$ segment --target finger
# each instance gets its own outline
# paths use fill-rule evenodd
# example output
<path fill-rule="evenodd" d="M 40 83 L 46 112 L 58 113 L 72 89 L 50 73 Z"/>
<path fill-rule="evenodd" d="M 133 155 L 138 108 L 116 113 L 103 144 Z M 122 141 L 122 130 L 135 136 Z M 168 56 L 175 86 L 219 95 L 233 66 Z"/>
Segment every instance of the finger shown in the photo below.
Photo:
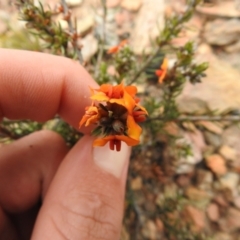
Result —
<path fill-rule="evenodd" d="M 62 162 L 45 198 L 33 232 L 32 240 L 49 239 L 53 238 L 57 240 L 65 239 L 78 240 L 92 240 L 101 239 L 108 240 L 119 239 L 121 226 L 123 215 L 123 204 L 124 200 L 126 176 L 130 152 L 130 149 L 126 145 L 122 146 L 121 152 L 117 152 L 104 148 L 95 148 L 92 152 L 92 138 L 85 136 L 73 148 Z"/>
<path fill-rule="evenodd" d="M 25 210 L 39 199 L 40 193 L 45 194 L 49 184 L 60 162 L 67 152 L 68 150 L 64 141 L 59 135 L 53 132 L 44 130 L 45 131 L 36 132 L 10 144 L 1 147 L 0 156 L 0 193 L 1 191 L 0 200 L 1 205 L 7 212 L 16 212 Z"/>
<path fill-rule="evenodd" d="M 4 212 L 15 217 L 25 211 L 35 206 L 35 204 L 39 202 L 41 195 L 45 195 L 49 185 L 61 161 L 68 151 L 68 149 L 63 139 L 56 133 L 49 131 L 39 131 L 18 140 L 8 145 L 2 146 L 0 150 L 0 205 Z M 8 216 L 4 214 L 0 220 L 0 234 L 10 232 L 5 228 L 10 228 Z M 29 222 L 25 214 L 24 221 L 22 217 L 20 222 L 16 220 L 15 226 L 19 225 L 19 229 L 24 229 L 26 235 L 26 232 L 31 232 Z M 28 216 L 32 218 L 33 213 Z M 27 224 L 28 222 L 28 227 L 23 227 Z M 9 237 L 3 239 L 13 239 Z"/>
<path fill-rule="evenodd" d="M 89 86 L 96 87 L 97 85 L 91 77 L 81 65 L 75 61 L 65 58 L 47 54 L 24 51 L 0 49 L 0 118 L 4 116 L 11 119 L 30 119 L 38 121 L 45 121 L 52 118 L 57 112 L 70 124 L 77 128 L 80 119 L 84 113 L 85 107 L 89 105 L 90 101 L 89 96 Z"/>

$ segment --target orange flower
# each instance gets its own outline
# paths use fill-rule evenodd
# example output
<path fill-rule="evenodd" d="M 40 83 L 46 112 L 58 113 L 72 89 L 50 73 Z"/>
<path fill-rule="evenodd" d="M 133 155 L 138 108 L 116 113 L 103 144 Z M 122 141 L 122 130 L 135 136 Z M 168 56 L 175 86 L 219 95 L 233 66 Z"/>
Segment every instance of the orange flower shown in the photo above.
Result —
<path fill-rule="evenodd" d="M 158 79 L 159 83 L 162 83 L 167 73 L 168 63 L 167 57 L 166 59 L 165 57 L 160 67 L 160 69 L 156 70 L 155 73 L 159 78 Z"/>
<path fill-rule="evenodd" d="M 99 89 L 91 89 L 92 94 L 91 98 L 92 100 L 103 101 L 108 101 L 112 98 L 119 99 L 123 97 L 124 91 L 126 91 L 131 97 L 135 98 L 135 96 L 137 92 L 137 88 L 134 86 L 124 86 L 122 82 L 121 84 L 114 86 L 113 86 L 110 84 L 105 84 L 101 85 Z M 99 93 L 94 93 L 94 91 L 96 91 Z M 138 102 L 138 99 L 137 100 Z"/>
<path fill-rule="evenodd" d="M 90 107 L 86 107 L 86 110 L 85 114 L 82 118 L 79 124 L 80 128 L 85 122 L 85 126 L 88 126 L 93 123 L 96 123 L 100 117 L 99 111 L 97 107 L 95 106 L 88 106 Z"/>
<path fill-rule="evenodd" d="M 130 137 L 123 135 L 110 135 L 108 136 L 103 138 L 99 138 L 97 139 L 93 142 L 93 146 L 104 146 L 108 141 L 109 143 L 110 149 L 113 150 L 115 149 L 115 145 L 116 146 L 116 150 L 119 151 L 121 150 L 121 141 L 123 141 L 129 146 L 134 146 L 138 144 L 139 142 L 138 140 L 132 139 Z"/>
<path fill-rule="evenodd" d="M 122 106 L 126 108 L 128 112 L 127 121 L 127 135 L 131 138 L 137 140 L 138 140 L 141 134 L 142 130 L 141 127 L 135 122 L 141 122 L 145 120 L 145 116 L 148 114 L 145 108 L 137 104 L 135 98 L 134 98 L 137 92 L 137 88 L 134 86 L 127 86 L 125 87 L 122 82 L 121 84 L 114 86 L 113 86 L 109 84 L 105 84 L 100 87 L 100 89 L 96 90 L 99 93 L 94 94 L 94 90 L 92 90 L 93 92 L 91 99 L 99 101 L 106 101 L 111 103 L 115 103 Z"/>
<path fill-rule="evenodd" d="M 110 48 L 107 52 L 108 54 L 112 54 L 117 53 L 120 49 L 121 48 L 127 44 L 128 42 L 128 40 L 122 40 L 118 45 Z"/>
<path fill-rule="evenodd" d="M 136 98 L 137 88 L 133 86 L 124 86 L 122 82 L 121 84 L 114 86 L 108 84 L 104 84 L 98 89 L 90 89 L 92 94 L 91 98 L 94 102 L 95 105 L 88 108 L 85 114 L 80 122 L 81 127 L 85 122 L 85 126 L 88 126 L 90 124 L 96 124 L 97 126 L 93 131 L 94 135 L 102 137 L 95 140 L 94 142 L 94 146 L 104 146 L 108 141 L 110 145 L 110 149 L 120 151 L 121 147 L 121 141 L 124 141 L 127 145 L 132 146 L 137 145 L 139 141 L 142 130 L 140 126 L 136 123 L 146 120 L 147 110 L 138 104 L 139 100 Z"/>

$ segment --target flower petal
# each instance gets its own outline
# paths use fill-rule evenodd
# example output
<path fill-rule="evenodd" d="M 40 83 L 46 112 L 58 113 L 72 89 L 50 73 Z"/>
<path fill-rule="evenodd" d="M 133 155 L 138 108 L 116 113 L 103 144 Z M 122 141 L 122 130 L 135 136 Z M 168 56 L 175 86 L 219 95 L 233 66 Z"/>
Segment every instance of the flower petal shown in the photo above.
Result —
<path fill-rule="evenodd" d="M 117 53 L 119 49 L 119 46 L 113 46 L 115 47 L 111 47 L 107 52 L 109 54 Z"/>
<path fill-rule="evenodd" d="M 147 115 L 148 115 L 148 113 L 146 109 L 142 106 L 138 104 L 136 104 L 137 107 Z"/>
<path fill-rule="evenodd" d="M 124 90 L 127 92 L 128 92 L 129 95 L 134 96 L 135 96 L 137 92 L 137 88 L 134 86 L 127 86 L 123 88 L 125 89 Z"/>
<path fill-rule="evenodd" d="M 161 69 L 166 70 L 167 70 L 168 66 L 168 59 L 166 58 L 165 57 L 161 66 Z"/>
<path fill-rule="evenodd" d="M 94 140 L 93 145 L 94 146 L 103 146 L 109 141 L 114 139 L 114 135 L 109 135 L 109 136 L 102 138 L 98 138 Z"/>
<path fill-rule="evenodd" d="M 79 124 L 79 128 L 81 128 L 82 125 L 87 121 L 89 117 L 86 115 L 84 115 L 81 120 Z"/>
<path fill-rule="evenodd" d="M 109 99 L 109 98 L 106 94 L 102 92 L 97 92 L 99 93 L 96 93 L 90 97 L 92 100 L 103 101 L 108 101 Z"/>
<path fill-rule="evenodd" d="M 127 118 L 127 128 L 128 126 L 127 135 L 131 138 L 139 141 L 140 136 L 142 131 L 141 127 L 136 123 L 133 117 L 134 116 L 129 115 Z"/>
<path fill-rule="evenodd" d="M 139 140 L 133 139 L 127 136 L 123 135 L 110 135 L 108 136 L 103 138 L 99 138 L 95 140 L 94 139 L 93 146 L 103 146 L 108 142 L 114 140 L 119 140 L 124 142 L 129 146 L 134 146 L 138 144 L 139 144 Z"/>
<path fill-rule="evenodd" d="M 124 91 L 124 93 L 123 97 L 125 106 L 130 114 L 132 114 L 132 112 L 134 108 L 136 105 L 136 103 L 132 96 L 130 95 L 129 94 L 127 91 Z"/>
<path fill-rule="evenodd" d="M 86 108 L 86 110 L 85 114 L 82 118 L 79 124 L 79 128 L 80 127 L 85 123 L 85 126 L 87 126 L 92 123 L 95 123 L 99 118 L 100 117 L 99 114 L 98 108 L 95 106 L 90 106 Z"/>
<path fill-rule="evenodd" d="M 133 139 L 127 136 L 123 135 L 115 135 L 115 138 L 119 140 L 123 141 L 129 146 L 134 146 L 138 144 L 139 144 L 139 140 Z"/>

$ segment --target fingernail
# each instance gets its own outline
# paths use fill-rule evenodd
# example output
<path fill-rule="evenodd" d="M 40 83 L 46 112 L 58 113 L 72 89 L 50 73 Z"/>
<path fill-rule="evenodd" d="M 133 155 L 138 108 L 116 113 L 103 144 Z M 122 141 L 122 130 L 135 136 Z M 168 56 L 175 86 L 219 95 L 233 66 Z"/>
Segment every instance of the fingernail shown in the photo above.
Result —
<path fill-rule="evenodd" d="M 125 165 L 128 164 L 131 148 L 128 146 L 123 142 L 121 144 L 121 150 L 119 151 L 111 150 L 109 149 L 109 145 L 107 144 L 103 147 L 94 147 L 93 152 L 93 158 L 96 164 L 97 165 L 104 170 L 112 174 L 118 178 L 120 178 L 122 174 Z"/>

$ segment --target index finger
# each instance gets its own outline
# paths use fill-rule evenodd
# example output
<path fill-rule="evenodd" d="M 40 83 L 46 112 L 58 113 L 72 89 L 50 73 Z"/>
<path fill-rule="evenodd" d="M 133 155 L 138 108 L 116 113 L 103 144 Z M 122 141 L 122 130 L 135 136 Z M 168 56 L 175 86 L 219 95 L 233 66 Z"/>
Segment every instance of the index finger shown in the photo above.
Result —
<path fill-rule="evenodd" d="M 45 121 L 51 119 L 57 113 L 65 120 L 74 127 L 78 128 L 78 124 L 80 119 L 84 113 L 85 109 L 90 103 L 89 94 L 90 94 L 89 87 L 97 87 L 96 83 L 82 66 L 78 63 L 72 60 L 62 57 L 41 53 L 27 51 L 0 49 L 0 118 L 5 117 L 12 119 L 29 119 L 37 121 Z"/>

